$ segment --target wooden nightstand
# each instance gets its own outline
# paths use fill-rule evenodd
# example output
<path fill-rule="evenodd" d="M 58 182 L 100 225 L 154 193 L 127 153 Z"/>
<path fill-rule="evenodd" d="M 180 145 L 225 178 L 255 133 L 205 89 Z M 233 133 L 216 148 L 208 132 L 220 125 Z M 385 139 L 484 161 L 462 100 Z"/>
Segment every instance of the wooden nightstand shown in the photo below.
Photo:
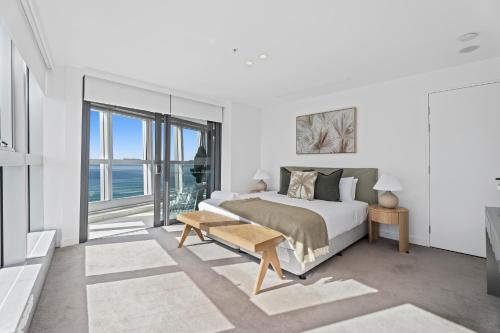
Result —
<path fill-rule="evenodd" d="M 384 208 L 378 205 L 370 205 L 368 213 L 369 235 L 369 242 L 372 243 L 373 241 L 378 239 L 378 223 L 389 224 L 399 224 L 399 251 L 409 253 L 409 210 L 405 208 L 400 207 L 393 209 Z"/>

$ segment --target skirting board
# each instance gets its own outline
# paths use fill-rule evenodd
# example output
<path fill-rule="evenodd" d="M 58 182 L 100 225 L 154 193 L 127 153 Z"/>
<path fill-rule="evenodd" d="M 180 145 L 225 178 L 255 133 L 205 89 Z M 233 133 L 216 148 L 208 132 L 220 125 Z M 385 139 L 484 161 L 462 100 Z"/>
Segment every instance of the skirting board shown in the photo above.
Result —
<path fill-rule="evenodd" d="M 409 243 L 428 247 L 430 245 L 427 243 L 427 239 L 422 238 L 420 237 L 416 237 L 412 235 L 409 235 Z M 379 230 L 379 236 L 381 237 L 395 240 L 399 240 L 399 234 L 396 232 L 392 232 L 384 230 Z"/>

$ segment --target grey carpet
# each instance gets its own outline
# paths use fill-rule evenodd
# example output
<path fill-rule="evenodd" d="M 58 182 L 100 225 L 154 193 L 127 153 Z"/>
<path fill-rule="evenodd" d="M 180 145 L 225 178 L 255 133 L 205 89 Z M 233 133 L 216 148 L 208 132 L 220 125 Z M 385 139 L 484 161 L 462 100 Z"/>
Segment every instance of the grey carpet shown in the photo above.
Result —
<path fill-rule="evenodd" d="M 215 243 L 201 243 L 192 238 L 182 250 L 177 248 L 180 231 L 178 227 L 147 229 L 147 234 L 137 233 L 98 239 L 81 245 L 57 249 L 29 332 L 114 332 L 193 331 L 208 332 L 223 331 L 246 332 L 299 332 L 316 329 L 329 331 L 338 326 L 342 332 L 350 332 L 349 327 L 363 327 L 364 323 L 372 323 L 391 309 L 417 309 L 414 314 L 416 319 L 423 315 L 420 309 L 430 313 L 422 318 L 434 318 L 432 314 L 478 332 L 500 332 L 500 299 L 486 294 L 485 259 L 419 246 L 411 246 L 409 254 L 398 254 L 396 241 L 382 239 L 370 246 L 365 238 L 345 250 L 343 256 L 336 256 L 311 272 L 305 281 L 285 272 L 286 280 L 276 282 L 273 271 L 268 272 L 264 293 L 255 297 L 250 297 L 247 290 L 256 261 L 252 258 Z M 291 306 L 281 299 L 295 295 L 296 303 Z M 304 300 L 294 294 L 304 292 Z M 345 291 L 352 287 L 352 295 Z M 441 322 L 439 327 L 449 327 Z"/>

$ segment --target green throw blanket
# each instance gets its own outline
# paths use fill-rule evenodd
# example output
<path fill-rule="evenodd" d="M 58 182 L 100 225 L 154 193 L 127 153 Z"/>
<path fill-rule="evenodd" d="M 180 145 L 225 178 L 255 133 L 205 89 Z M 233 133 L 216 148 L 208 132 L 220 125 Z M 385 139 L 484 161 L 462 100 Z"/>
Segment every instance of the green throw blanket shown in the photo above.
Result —
<path fill-rule="evenodd" d="M 259 198 L 249 198 L 249 199 L 225 201 L 220 204 L 220 207 L 249 221 L 254 222 L 280 232 L 284 235 L 294 248 L 297 259 L 303 264 L 314 261 L 316 257 L 327 253 L 329 248 L 327 231 L 325 222 L 320 215 L 310 210 L 304 208 L 263 200 Z"/>

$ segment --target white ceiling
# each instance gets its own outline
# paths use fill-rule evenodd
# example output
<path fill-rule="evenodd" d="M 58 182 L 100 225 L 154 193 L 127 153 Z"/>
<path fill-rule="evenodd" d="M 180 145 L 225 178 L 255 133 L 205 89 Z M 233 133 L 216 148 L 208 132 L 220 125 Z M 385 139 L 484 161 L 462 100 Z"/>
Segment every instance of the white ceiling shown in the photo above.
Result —
<path fill-rule="evenodd" d="M 87 67 L 204 96 L 241 102 L 257 106 L 263 106 L 326 93 L 489 58 L 500 56 L 500 0 L 314 0 L 257 0 L 247 1 L 225 0 L 180 0 L 176 1 L 156 0 L 33 0 L 36 4 L 41 22 L 55 64 Z M 464 43 L 457 40 L 458 36 L 475 30 L 481 34 L 475 41 Z M 480 43 L 478 51 L 466 54 L 458 53 L 459 48 Z M 264 52 L 270 56 L 266 61 L 259 60 L 258 55 Z M 256 63 L 250 67 L 244 64 L 248 58 Z M 238 52 L 233 55 L 232 48 L 238 48 Z"/>

